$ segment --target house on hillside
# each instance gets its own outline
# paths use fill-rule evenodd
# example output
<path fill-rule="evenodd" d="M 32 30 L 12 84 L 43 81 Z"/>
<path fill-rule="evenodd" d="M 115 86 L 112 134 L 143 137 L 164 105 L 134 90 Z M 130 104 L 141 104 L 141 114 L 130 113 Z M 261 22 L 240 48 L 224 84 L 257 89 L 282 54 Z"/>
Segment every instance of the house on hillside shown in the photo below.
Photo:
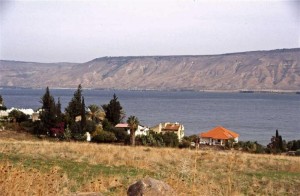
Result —
<path fill-rule="evenodd" d="M 152 130 L 157 133 L 161 133 L 163 134 L 168 132 L 172 132 L 176 134 L 178 137 L 179 141 L 181 141 L 181 140 L 184 136 L 184 126 L 181 124 L 176 122 L 174 123 L 166 122 L 164 123 L 160 123 L 157 125 L 151 128 L 151 130 Z"/>
<path fill-rule="evenodd" d="M 149 128 L 141 125 L 138 125 L 138 127 L 136 131 L 135 132 L 135 136 L 140 135 L 147 135 L 149 131 Z M 122 129 L 128 133 L 129 135 L 130 133 L 129 125 L 126 123 L 120 123 L 118 124 L 114 127 L 121 129 Z"/>
<path fill-rule="evenodd" d="M 214 128 L 213 129 L 206 132 L 202 133 L 199 135 L 200 139 L 200 143 L 203 144 L 216 145 L 220 145 L 224 146 L 226 142 L 226 141 L 233 140 L 233 142 L 237 143 L 238 141 L 239 134 L 236 133 L 221 126 L 218 126 Z"/>

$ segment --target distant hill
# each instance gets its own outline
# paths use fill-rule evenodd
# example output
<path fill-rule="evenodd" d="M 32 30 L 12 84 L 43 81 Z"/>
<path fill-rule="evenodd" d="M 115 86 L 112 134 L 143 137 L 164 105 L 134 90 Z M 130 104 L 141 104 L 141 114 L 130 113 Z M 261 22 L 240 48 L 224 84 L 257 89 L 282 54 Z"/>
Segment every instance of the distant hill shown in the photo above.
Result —
<path fill-rule="evenodd" d="M 221 91 L 236 91 L 240 90 L 259 91 L 300 91 L 300 48 L 294 49 L 283 49 L 267 51 L 258 51 L 216 55 L 190 56 L 148 56 L 126 57 L 101 57 L 85 63 L 42 63 L 11 61 L 0 60 L 0 86 L 39 87 L 48 87 L 72 88 L 81 83 L 84 88 L 104 88 L 127 89 L 140 89 L 145 90 L 149 89 L 162 90 L 193 90 L 200 91 L 204 90 Z"/>

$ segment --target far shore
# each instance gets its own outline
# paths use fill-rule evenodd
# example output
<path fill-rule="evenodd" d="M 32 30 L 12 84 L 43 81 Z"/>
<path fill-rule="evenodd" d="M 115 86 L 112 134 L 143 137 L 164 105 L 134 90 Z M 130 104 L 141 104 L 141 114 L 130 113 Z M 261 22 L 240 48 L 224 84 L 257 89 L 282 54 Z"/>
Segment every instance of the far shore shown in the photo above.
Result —
<path fill-rule="evenodd" d="M 281 94 L 300 94 L 300 90 L 282 90 L 270 89 L 266 89 L 256 90 L 258 89 L 250 90 L 246 89 L 230 90 L 218 90 L 212 89 L 214 90 L 206 89 L 199 90 L 191 89 L 163 89 L 147 88 L 149 89 L 141 88 L 130 88 L 126 89 L 118 88 L 92 88 L 87 87 L 89 88 L 82 88 L 85 90 L 105 90 L 109 91 L 114 90 L 135 91 L 159 91 L 164 92 L 162 91 L 171 92 L 199 92 L 220 93 L 260 93 Z M 3 89 L 45 89 L 42 87 L 30 87 L 10 86 L 0 86 L 0 90 Z M 76 87 L 51 87 L 51 89 L 55 89 L 60 90 L 60 89 L 71 90 L 78 88 Z"/>

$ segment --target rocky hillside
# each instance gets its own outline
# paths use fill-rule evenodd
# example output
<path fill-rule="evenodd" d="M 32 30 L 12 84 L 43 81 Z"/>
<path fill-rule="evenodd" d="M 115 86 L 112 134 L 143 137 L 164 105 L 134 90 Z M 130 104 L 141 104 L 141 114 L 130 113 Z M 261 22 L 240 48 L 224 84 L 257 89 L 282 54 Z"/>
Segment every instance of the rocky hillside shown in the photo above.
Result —
<path fill-rule="evenodd" d="M 88 62 L 79 64 L 65 63 L 56 63 L 52 64 L 9 61 L 0 60 L 0 86 L 39 87 L 59 87 L 63 88 L 76 87 L 80 83 L 86 88 L 106 88 L 129 89 L 146 89 L 169 90 L 213 90 L 222 91 L 251 90 L 258 91 L 265 90 L 288 91 L 300 91 L 300 48 L 296 49 L 284 49 L 268 51 L 259 51 L 217 55 L 195 56 L 160 56 L 138 57 L 108 57 L 98 58 Z"/>

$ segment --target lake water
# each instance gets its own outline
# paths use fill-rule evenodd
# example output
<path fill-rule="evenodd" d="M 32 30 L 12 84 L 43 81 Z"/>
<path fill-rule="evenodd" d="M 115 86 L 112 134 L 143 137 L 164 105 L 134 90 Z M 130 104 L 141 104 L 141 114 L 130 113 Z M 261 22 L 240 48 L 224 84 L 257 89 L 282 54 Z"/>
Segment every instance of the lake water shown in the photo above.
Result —
<path fill-rule="evenodd" d="M 162 122 L 181 122 L 185 127 L 185 135 L 197 134 L 207 131 L 219 125 L 236 132 L 240 134 L 240 140 L 248 140 L 257 141 L 265 145 L 269 143 L 271 136 L 275 134 L 275 130 L 278 129 L 284 140 L 289 140 L 300 139 L 300 95 L 294 94 L 278 94 L 256 93 L 219 93 L 197 92 L 172 92 L 150 91 L 101 90 L 92 90 L 84 89 L 83 93 L 86 105 L 95 104 L 100 105 L 107 104 L 115 92 L 119 100 L 125 111 L 127 117 L 131 115 L 137 116 L 142 124 L 150 127 Z M 0 89 L 0 93 L 4 99 L 6 107 L 28 108 L 37 109 L 41 107 L 40 98 L 45 93 L 45 89 Z M 60 97 L 63 108 L 66 107 L 76 89 L 50 89 L 50 93 L 56 98 Z"/>

